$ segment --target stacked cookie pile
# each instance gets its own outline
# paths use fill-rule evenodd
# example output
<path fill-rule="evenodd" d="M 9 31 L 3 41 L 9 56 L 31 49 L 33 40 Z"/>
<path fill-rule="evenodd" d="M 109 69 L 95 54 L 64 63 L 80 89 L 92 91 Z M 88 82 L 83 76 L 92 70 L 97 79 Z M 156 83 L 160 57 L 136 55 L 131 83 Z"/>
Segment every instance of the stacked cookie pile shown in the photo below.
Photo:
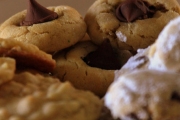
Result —
<path fill-rule="evenodd" d="M 58 79 L 51 76 L 46 73 L 50 72 L 55 66 L 55 60 L 53 60 L 51 55 L 39 50 L 36 46 L 22 42 L 11 39 L 4 39 L 0 38 L 0 51 L 1 55 L 0 60 L 0 106 L 0 119 L 5 120 L 37 120 L 62 119 L 66 120 L 77 119 L 87 119 L 86 115 L 90 116 L 88 119 L 90 120 L 98 118 L 101 108 L 102 104 L 99 98 L 90 92 L 78 90 L 73 87 L 69 82 L 61 83 Z"/>
<path fill-rule="evenodd" d="M 3 23 L 0 27 L 0 71 L 0 119 L 3 120 L 94 120 L 98 118 L 101 111 L 102 105 L 100 98 L 96 96 L 91 92 L 76 89 L 70 82 L 61 82 L 59 79 L 52 76 L 52 72 L 56 67 L 56 62 L 53 58 L 53 54 L 57 51 L 73 45 L 83 37 L 86 32 L 86 25 L 80 14 L 72 8 L 67 6 L 62 6 L 45 8 L 33 0 L 29 0 L 30 9 L 16 14 Z"/>
<path fill-rule="evenodd" d="M 123 66 L 121 70 L 117 71 L 115 80 L 110 86 L 105 96 L 105 102 L 106 106 L 110 109 L 112 113 L 114 118 L 119 118 L 124 120 L 129 119 L 127 120 L 132 120 L 136 119 L 141 120 L 180 120 L 180 113 L 178 112 L 180 109 L 180 75 L 179 73 L 180 69 L 179 65 L 180 57 L 180 46 L 179 48 L 180 40 L 180 17 L 177 17 L 169 22 L 165 27 L 161 33 L 159 34 L 158 38 L 155 43 L 148 47 L 149 48 L 139 50 L 137 54 L 129 59 L 127 63 Z"/>
<path fill-rule="evenodd" d="M 144 120 L 175 119 L 180 117 L 175 106 L 179 99 L 178 74 L 179 47 L 178 40 L 178 19 L 168 23 L 173 19 L 178 17 L 180 13 L 180 7 L 176 0 L 97 0 L 89 8 L 84 18 L 73 8 L 69 6 L 44 7 L 34 0 L 28 0 L 28 9 L 14 15 L 0 25 L 0 70 L 2 70 L 0 77 L 0 119 L 7 120 L 50 120 L 95 120 L 118 119 L 129 120 L 140 119 Z M 165 103 L 168 103 L 166 107 L 171 109 L 161 108 Z M 159 102 L 159 101 L 170 99 L 169 102 Z M 167 95 L 162 94 L 166 89 Z M 163 28 L 169 23 L 169 27 Z M 172 51 L 176 54 L 171 55 Z M 172 79 L 171 83 L 168 79 Z"/>

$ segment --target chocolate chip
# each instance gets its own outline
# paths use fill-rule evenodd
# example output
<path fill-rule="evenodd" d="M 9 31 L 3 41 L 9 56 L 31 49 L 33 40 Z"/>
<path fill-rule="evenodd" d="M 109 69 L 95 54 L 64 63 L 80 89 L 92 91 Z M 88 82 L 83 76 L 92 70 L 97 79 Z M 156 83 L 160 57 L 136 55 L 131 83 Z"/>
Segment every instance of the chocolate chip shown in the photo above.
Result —
<path fill-rule="evenodd" d="M 111 111 L 106 107 L 104 105 L 101 111 L 101 113 L 98 119 L 99 120 L 121 120 L 119 118 L 115 118 L 117 119 L 113 118 L 113 117 L 111 113 Z"/>
<path fill-rule="evenodd" d="M 29 2 L 27 12 L 25 20 L 24 20 L 19 24 L 22 26 L 28 26 L 39 23 L 42 23 L 53 20 L 57 18 L 58 18 L 58 14 L 54 12 L 49 10 L 42 6 L 34 0 L 28 0 L 28 4 Z"/>
<path fill-rule="evenodd" d="M 135 113 L 131 113 L 127 115 L 128 117 L 129 118 L 131 119 L 129 120 L 139 120 L 139 119 Z"/>
<path fill-rule="evenodd" d="M 171 100 L 179 101 L 180 103 L 180 94 L 175 91 L 176 92 L 173 92 L 171 96 Z"/>
<path fill-rule="evenodd" d="M 118 19 L 122 22 L 132 22 L 138 19 L 145 19 L 153 16 L 151 15 L 155 13 L 156 12 L 152 9 L 151 11 L 151 9 L 148 4 L 148 3 L 142 0 L 127 0 L 123 2 L 116 8 L 116 15 Z"/>
<path fill-rule="evenodd" d="M 111 45 L 109 40 L 107 38 L 98 48 L 97 50 L 90 53 L 84 58 L 83 59 L 85 63 L 86 61 L 86 64 L 92 67 L 95 67 L 108 70 L 113 70 L 120 69 L 121 67 L 120 60 L 119 62 L 118 57 L 117 55 L 113 49 Z"/>

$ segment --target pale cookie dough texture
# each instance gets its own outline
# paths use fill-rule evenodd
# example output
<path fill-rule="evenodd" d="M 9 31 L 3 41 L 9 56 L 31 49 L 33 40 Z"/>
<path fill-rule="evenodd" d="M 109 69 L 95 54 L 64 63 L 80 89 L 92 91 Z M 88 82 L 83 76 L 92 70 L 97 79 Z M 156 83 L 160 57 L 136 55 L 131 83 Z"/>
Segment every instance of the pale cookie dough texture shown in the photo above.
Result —
<path fill-rule="evenodd" d="M 34 75 L 27 72 L 24 72 L 19 74 L 15 74 L 11 81 L 1 85 L 0 90 L 0 116 L 1 120 L 96 120 L 99 116 L 101 109 L 102 103 L 100 99 L 96 96 L 90 92 L 82 91 L 75 89 L 69 82 L 63 83 L 59 82 L 59 80 L 51 77 L 44 77 L 40 75 Z"/>
<path fill-rule="evenodd" d="M 16 65 L 16 61 L 14 59 L 6 57 L 0 57 L 0 85 L 11 80 L 13 78 L 15 70 Z"/>
<path fill-rule="evenodd" d="M 140 70 L 124 75 L 120 75 L 111 85 L 108 90 L 108 91 L 105 96 L 105 104 L 111 111 L 114 118 L 119 118 L 123 120 L 178 120 L 180 117 L 180 75 L 177 73 L 168 72 L 164 72 L 153 70 Z"/>
<path fill-rule="evenodd" d="M 53 72 L 53 75 L 57 77 L 62 81 L 70 81 L 76 88 L 85 90 L 89 90 L 96 94 L 97 95 L 102 97 L 105 93 L 108 87 L 112 82 L 114 78 L 114 70 L 105 70 L 100 68 L 92 67 L 88 65 L 84 62 L 82 58 L 83 58 L 91 52 L 96 50 L 97 48 L 97 46 L 88 41 L 87 42 L 83 42 L 78 44 L 72 48 L 68 51 L 56 54 L 54 58 L 56 61 L 56 67 Z"/>
<path fill-rule="evenodd" d="M 82 39 L 86 32 L 86 25 L 82 17 L 75 9 L 68 6 L 59 6 L 55 7 L 48 7 L 48 9 L 52 10 L 58 14 L 58 18 L 54 20 L 48 22 L 36 24 L 29 26 L 20 26 L 20 24 L 25 18 L 27 11 L 25 10 L 14 15 L 2 23 L 0 27 L 0 37 L 3 38 L 13 38 L 19 41 L 21 41 L 33 44 L 37 46 L 42 50 L 46 52 L 55 52 L 63 49 L 73 45 L 79 41 L 81 39 Z"/>
<path fill-rule="evenodd" d="M 87 12 L 85 16 L 85 21 L 87 24 L 88 29 L 87 31 L 90 37 L 95 44 L 101 44 L 105 37 L 106 38 L 110 39 L 112 45 L 120 49 L 136 50 L 139 48 L 145 48 L 147 47 L 155 41 L 161 31 L 168 22 L 172 19 L 180 15 L 180 8 L 178 2 L 175 0 L 143 0 L 149 3 L 150 5 L 155 7 L 156 11 L 152 18 L 143 19 L 128 23 L 126 22 L 120 22 L 117 18 L 115 14 L 116 7 L 124 1 L 125 0 L 97 0 L 92 5 Z"/>
<path fill-rule="evenodd" d="M 150 63 L 149 68 L 152 69 L 159 69 L 165 71 L 169 71 L 180 72 L 180 64 L 179 66 L 180 58 L 180 22 L 180 17 L 178 17 L 170 22 L 160 34 L 156 42 L 151 48 L 148 55 L 149 55 Z"/>

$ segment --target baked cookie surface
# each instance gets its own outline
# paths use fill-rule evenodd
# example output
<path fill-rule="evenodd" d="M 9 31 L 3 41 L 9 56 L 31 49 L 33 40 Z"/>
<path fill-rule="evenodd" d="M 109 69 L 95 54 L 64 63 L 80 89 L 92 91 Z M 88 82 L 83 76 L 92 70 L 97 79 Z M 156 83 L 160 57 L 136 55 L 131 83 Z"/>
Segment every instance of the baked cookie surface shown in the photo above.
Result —
<path fill-rule="evenodd" d="M 27 72 L 24 72 L 20 74 L 15 74 L 10 82 L 7 82 L 0 86 L 0 118 L 4 120 L 61 120 L 93 120 L 97 119 L 100 113 L 102 103 L 101 102 L 98 97 L 89 92 L 77 90 L 68 82 L 64 83 L 59 82 L 59 80 L 51 77 L 44 77 L 40 75 L 34 75 Z"/>
<path fill-rule="evenodd" d="M 0 85 L 11 80 L 13 78 L 16 66 L 16 61 L 14 59 L 6 57 L 0 57 L 0 79 L 1 77 L 0 81 Z"/>
<path fill-rule="evenodd" d="M 179 27 L 180 21 L 180 17 L 177 17 L 169 22 L 164 28 L 159 35 L 155 43 L 152 44 L 152 45 L 145 49 L 139 49 L 137 54 L 129 59 L 125 65 L 118 71 L 119 74 L 123 74 L 128 73 L 135 70 L 144 69 L 158 70 L 163 71 L 180 72 L 180 68 L 179 64 L 180 60 L 180 37 L 179 35 L 180 31 Z"/>
<path fill-rule="evenodd" d="M 168 22 L 172 19 L 180 15 L 180 9 L 179 5 L 176 0 L 144 0 L 144 2 L 145 6 L 148 2 L 148 9 L 153 9 L 154 13 L 151 17 L 147 18 L 143 18 L 135 20 L 136 21 L 128 22 L 120 21 L 116 16 L 116 11 L 117 7 L 127 1 L 134 1 L 132 0 L 97 0 L 92 5 L 87 12 L 85 18 L 85 22 L 87 23 L 88 29 L 88 33 L 90 37 L 95 44 L 101 44 L 104 38 L 106 38 L 110 39 L 112 45 L 119 49 L 123 49 L 136 50 L 139 48 L 145 48 L 147 47 L 155 41 L 158 36 L 160 32 Z M 142 0 L 134 0 L 136 3 L 141 2 L 140 7 L 142 4 Z M 134 15 L 129 15 L 130 17 Z"/>
<path fill-rule="evenodd" d="M 59 6 L 55 7 L 50 7 L 46 8 L 57 13 L 58 14 L 58 18 L 54 20 L 42 23 L 35 24 L 28 26 L 20 26 L 20 23 L 25 19 L 27 11 L 25 10 L 14 15 L 1 24 L 0 29 L 0 37 L 3 38 L 12 38 L 17 40 L 18 41 L 22 41 L 28 43 L 34 44 L 35 45 L 40 49 L 46 52 L 55 52 L 63 49 L 75 44 L 77 42 L 85 35 L 86 31 L 86 25 L 82 17 L 75 9 L 68 6 Z"/>
<path fill-rule="evenodd" d="M 84 58 L 90 53 L 94 51 L 98 48 L 98 46 L 93 44 L 91 41 L 85 41 L 87 42 L 82 42 L 77 44 L 73 47 L 64 52 L 59 53 L 54 56 L 54 58 L 56 61 L 56 67 L 53 72 L 52 72 L 54 76 L 58 77 L 61 81 L 69 81 L 77 88 L 85 90 L 89 90 L 96 94 L 97 95 L 102 97 L 105 93 L 108 87 L 112 82 L 114 78 L 114 71 L 116 70 L 108 69 L 110 70 L 100 68 L 98 67 L 93 67 L 87 64 L 83 59 Z M 124 58 L 122 57 L 121 61 L 122 63 L 126 61 L 129 57 L 130 55 L 131 54 L 125 51 L 124 54 L 122 51 Z"/>
<path fill-rule="evenodd" d="M 180 117 L 180 113 L 178 112 L 180 109 L 180 81 L 180 77 L 178 73 L 166 72 L 159 71 L 155 70 L 138 70 L 140 71 L 131 72 L 128 74 L 124 75 L 120 75 L 111 85 L 108 90 L 108 91 L 105 96 L 105 104 L 111 111 L 114 118 L 119 118 L 123 120 L 174 120 L 178 120 Z"/>
<path fill-rule="evenodd" d="M 15 62 L 18 67 L 28 67 L 44 72 L 51 72 L 55 67 L 56 63 L 54 59 L 52 59 L 52 55 L 40 50 L 39 48 L 34 45 L 28 43 L 20 42 L 22 41 L 17 41 L 13 39 L 4 39 L 0 38 L 0 56 L 3 57 L 10 57 L 15 59 L 16 60 Z"/>

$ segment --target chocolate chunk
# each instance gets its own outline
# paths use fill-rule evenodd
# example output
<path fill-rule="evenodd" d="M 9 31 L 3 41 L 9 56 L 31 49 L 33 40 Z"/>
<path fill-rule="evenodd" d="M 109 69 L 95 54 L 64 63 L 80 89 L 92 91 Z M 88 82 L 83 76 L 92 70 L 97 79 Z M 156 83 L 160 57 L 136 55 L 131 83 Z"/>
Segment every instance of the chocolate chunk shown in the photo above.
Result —
<path fill-rule="evenodd" d="M 173 92 L 171 96 L 171 100 L 175 100 L 180 102 L 180 94 L 176 93 L 178 92 Z"/>
<path fill-rule="evenodd" d="M 119 69 L 121 68 L 120 61 L 118 59 L 117 55 L 114 51 L 111 45 L 109 40 L 104 40 L 104 42 L 99 46 L 97 50 L 90 53 L 84 58 L 83 59 L 86 63 L 87 64 L 92 67 L 95 67 L 108 70 L 114 70 Z"/>
<path fill-rule="evenodd" d="M 155 13 L 154 9 L 150 9 L 153 8 L 149 6 L 151 5 L 148 5 L 148 3 L 142 0 L 126 0 L 118 6 L 116 10 L 116 15 L 118 19 L 122 22 L 132 22 L 138 19 L 143 19 L 148 18 L 153 16 L 151 15 Z"/>
<path fill-rule="evenodd" d="M 104 105 L 101 111 L 101 113 L 98 119 L 99 120 L 121 120 L 119 118 L 115 118 L 117 119 L 113 118 L 113 117 L 111 113 L 111 111 L 106 107 Z"/>
<path fill-rule="evenodd" d="M 49 10 L 46 8 L 42 6 L 34 0 L 28 0 L 28 4 L 29 2 L 27 12 L 25 20 L 20 23 L 21 26 L 28 26 L 39 23 L 42 23 L 56 19 L 58 16 L 58 14 L 54 12 Z"/>
<path fill-rule="evenodd" d="M 129 119 L 130 118 L 132 120 L 139 120 L 139 119 L 135 113 L 129 113 L 131 114 L 127 115 Z"/>

